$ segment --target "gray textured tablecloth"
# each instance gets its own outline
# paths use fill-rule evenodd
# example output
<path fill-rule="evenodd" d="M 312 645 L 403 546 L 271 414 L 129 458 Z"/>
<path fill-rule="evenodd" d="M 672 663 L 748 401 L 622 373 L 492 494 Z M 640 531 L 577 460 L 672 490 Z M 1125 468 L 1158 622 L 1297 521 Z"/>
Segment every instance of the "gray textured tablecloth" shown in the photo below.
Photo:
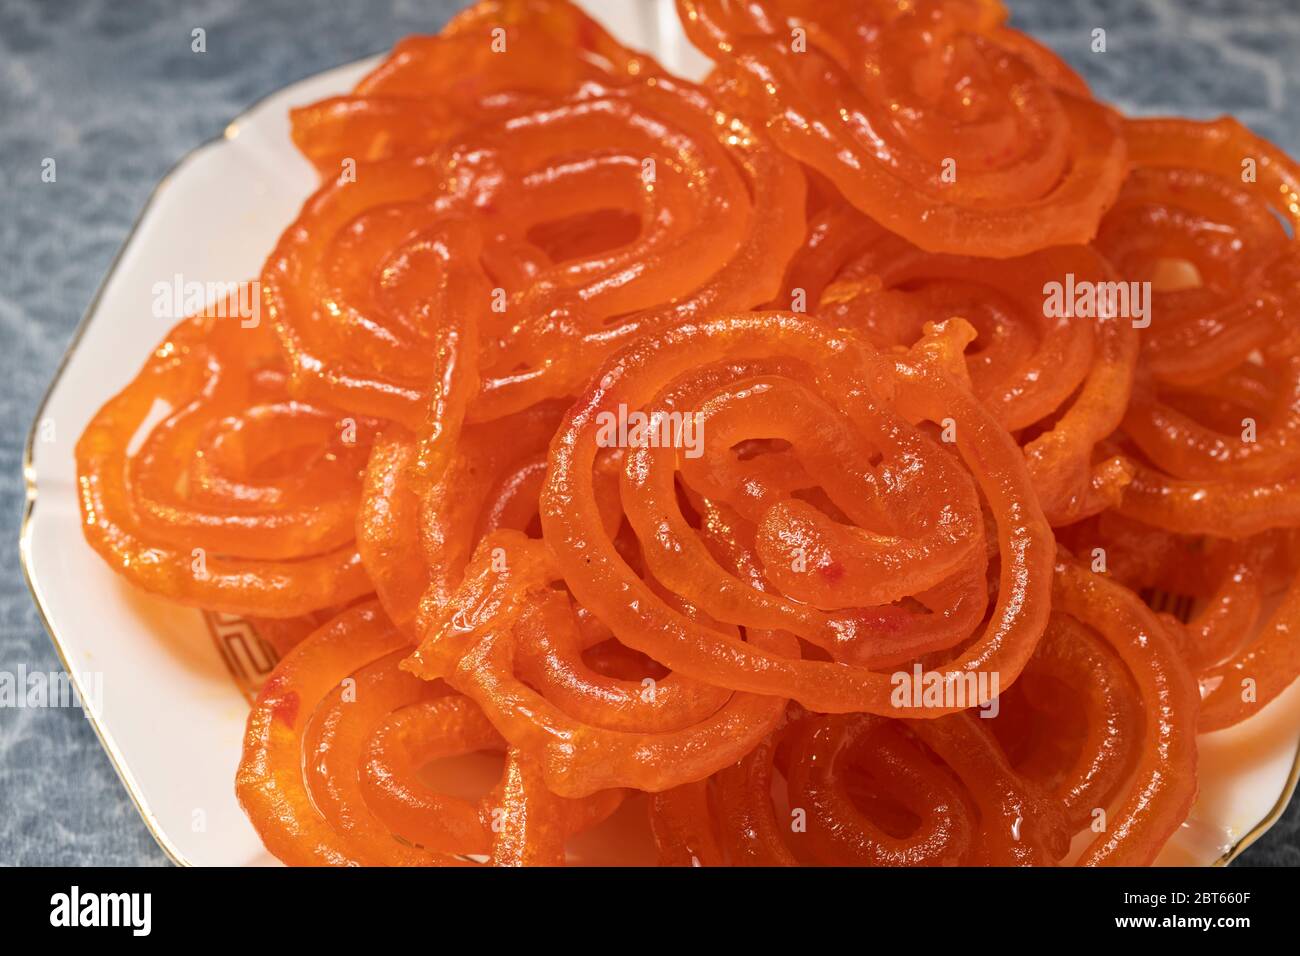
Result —
<path fill-rule="evenodd" d="M 245 106 L 292 81 L 391 46 L 406 33 L 435 31 L 461 3 L 437 0 L 0 0 L 0 432 L 0 537 L 10 543 L 0 551 L 0 671 L 52 671 L 59 666 L 24 584 L 15 547 L 23 499 L 22 446 L 35 409 L 76 324 L 154 185 L 181 156 L 218 133 Z M 1100 96 L 1148 113 L 1172 112 L 1204 117 L 1230 112 L 1295 154 L 1300 149 L 1300 0 L 1011 0 L 1015 24 L 1049 43 L 1086 76 Z M 0 864 L 158 864 L 166 862 L 138 817 L 85 719 L 75 710 L 0 709 Z M 1300 814 L 1295 803 L 1284 820 L 1242 857 L 1249 864 L 1300 865 Z M 1089 52 L 1090 33 L 1097 26 L 1107 31 L 1107 53 Z M 191 29 L 207 30 L 207 53 L 190 53 Z M 41 183 L 41 160 L 56 157 L 57 183 Z"/>

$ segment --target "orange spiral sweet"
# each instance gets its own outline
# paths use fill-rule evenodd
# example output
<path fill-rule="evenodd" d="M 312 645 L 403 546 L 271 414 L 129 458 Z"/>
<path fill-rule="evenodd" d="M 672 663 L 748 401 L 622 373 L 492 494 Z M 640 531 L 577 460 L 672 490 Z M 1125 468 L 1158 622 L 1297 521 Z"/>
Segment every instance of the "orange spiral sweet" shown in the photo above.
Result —
<path fill-rule="evenodd" d="M 476 127 L 473 135 L 450 141 L 431 153 L 380 159 L 359 167 L 355 178 L 328 179 L 272 254 L 262 276 L 263 299 L 291 361 L 297 391 L 342 407 L 399 421 L 414 431 L 455 430 L 463 419 L 486 420 L 573 393 L 609 351 L 638 331 L 714 309 L 749 308 L 773 296 L 803 219 L 804 183 L 799 167 L 738 118 L 719 123 L 719 110 L 704 91 L 668 77 L 652 76 L 639 83 L 607 88 L 586 84 L 579 93 Z"/>
<path fill-rule="evenodd" d="M 1264 533 L 1242 540 L 1218 540 L 1151 529 L 1123 517 L 1108 515 L 1078 531 L 1077 548 L 1105 555 L 1115 578 L 1133 591 L 1150 595 L 1163 607 L 1162 623 L 1172 636 L 1184 661 L 1199 680 L 1202 698 L 1197 727 L 1204 733 L 1230 726 L 1254 714 L 1284 691 L 1300 670 L 1290 637 L 1297 614 L 1296 576 L 1300 558 L 1294 531 Z"/>
<path fill-rule="evenodd" d="M 989 413 L 956 378 L 952 365 L 968 334 L 958 327 L 935 331 L 893 368 L 864 344 L 838 337 L 827 327 L 792 314 L 753 313 L 682 326 L 633 346 L 606 368 L 591 392 L 574 406 L 551 447 L 552 463 L 542 499 L 543 531 L 570 589 L 622 642 L 687 675 L 744 691 L 792 697 L 811 710 L 892 714 L 889 675 L 866 666 L 951 646 L 964 630 L 942 628 L 949 613 L 978 627 L 982 608 L 984 545 L 976 486 L 993 505 L 1003 563 L 998 599 L 982 636 L 947 667 L 955 676 L 989 667 L 1013 681 L 1045 626 L 1052 536 L 1033 496 L 1023 458 Z M 724 503 L 752 522 L 759 561 L 783 591 L 797 590 L 799 602 L 770 595 L 724 573 L 672 502 L 672 448 L 639 448 L 624 475 L 623 499 L 654 574 L 715 619 L 748 628 L 785 629 L 851 663 L 785 658 L 701 626 L 664 603 L 629 567 L 603 531 L 591 484 L 601 416 L 619 408 L 653 408 L 657 390 L 693 367 L 761 360 L 775 353 L 806 366 L 809 385 L 742 379 L 703 404 L 738 420 L 734 431 L 721 422 L 712 429 L 726 445 L 756 435 L 743 433 L 744 405 L 754 402 L 762 435 L 779 426 L 779 408 L 827 418 L 827 425 L 797 435 L 793 418 L 781 438 L 810 442 L 807 465 L 826 485 L 833 506 L 857 510 L 865 527 L 848 533 L 803 500 L 788 498 L 758 477 L 724 488 Z M 936 441 L 884 403 L 887 396 L 917 420 L 955 419 L 957 450 L 975 473 L 966 473 Z M 830 469 L 829 461 L 869 461 L 874 453 L 885 456 L 879 472 Z M 934 605 L 926 615 L 887 605 L 913 593 Z M 926 515 L 923 502 L 943 501 L 937 513 Z M 971 602 L 979 604 L 969 618 L 960 617 Z M 834 424 L 838 415 L 847 419 L 838 436 Z M 763 385 L 781 388 L 770 401 Z M 1001 520 L 1012 512 L 1019 517 L 1014 525 Z"/>
<path fill-rule="evenodd" d="M 1023 448 L 1040 501 L 1052 524 L 1069 523 L 1117 504 L 1132 472 L 1119 457 L 1101 455 L 1097 445 L 1114 431 L 1125 415 L 1137 362 L 1138 334 L 1131 323 L 1107 312 L 1104 303 L 1085 316 L 1046 308 L 1044 290 L 1067 283 L 1098 288 L 1113 287 L 1117 278 L 1106 260 L 1089 247 L 1056 247 L 1020 257 L 992 262 L 971 257 L 928 255 L 903 240 L 870 225 L 857 227 L 853 258 L 835 266 L 834 281 L 824 286 L 814 307 L 824 317 L 856 329 L 879 347 L 911 345 L 927 324 L 960 315 L 977 327 L 976 348 L 966 355 L 974 393 L 991 408 L 1006 429 L 1015 432 L 1035 426 Z"/>
<path fill-rule="evenodd" d="M 1097 242 L 1126 278 L 1152 283 L 1152 313 L 1162 317 L 1144 336 L 1140 379 L 1124 421 L 1124 433 L 1142 453 L 1139 469 L 1122 505 L 1124 512 L 1170 530 L 1197 530 L 1237 537 L 1288 525 L 1296 511 L 1296 410 L 1300 384 L 1300 349 L 1291 328 L 1300 281 L 1296 245 L 1282 223 L 1300 224 L 1300 173 L 1290 159 L 1231 120 L 1202 123 L 1168 120 L 1128 120 L 1124 130 L 1136 168 L 1103 223 Z"/>
<path fill-rule="evenodd" d="M 1090 826 L 1132 770 L 1137 755 L 1142 722 L 1140 693 L 1122 659 L 1089 627 L 1066 613 L 1056 611 L 1021 680 L 1001 698 L 1001 712 L 990 726 L 1020 773 L 1048 788 L 1057 797 L 1072 827 Z"/>
<path fill-rule="evenodd" d="M 344 613 L 289 654 L 262 690 L 253 712 L 237 785 L 240 799 L 266 841 L 287 862 L 317 865 L 456 865 L 468 854 L 488 852 L 499 866 L 559 861 L 565 834 L 597 822 L 617 805 L 618 794 L 605 795 L 581 808 L 554 796 L 542 786 L 528 757 L 510 750 L 500 784 L 478 804 L 430 791 L 417 772 L 430 758 L 503 748 L 500 738 L 471 702 L 408 675 L 397 666 L 409 647 L 372 601 Z M 532 822 L 534 803 L 542 807 Z"/>
<path fill-rule="evenodd" d="M 734 2 L 730 0 L 678 0 L 683 24 L 691 41 L 719 64 L 719 84 L 727 96 L 762 118 L 783 148 L 833 181 L 849 202 L 895 233 L 928 251 L 1003 257 L 1092 239 L 1102 212 L 1113 201 L 1123 175 L 1124 145 L 1109 109 L 1091 99 L 1063 63 L 1024 42 L 1003 43 L 1000 6 L 975 0 L 927 0 L 912 4 L 875 2 L 841 5 L 800 2 Z"/>
<path fill-rule="evenodd" d="M 913 724 L 864 715 L 816 715 L 795 720 L 739 764 L 709 780 L 709 794 L 683 787 L 655 803 L 652 813 L 664 863 L 688 856 L 698 865 L 716 865 L 727 859 L 741 865 L 797 865 L 804 861 L 827 865 L 898 866 L 941 865 L 1051 865 L 1067 853 L 1065 816 L 1042 789 L 1014 771 L 983 722 L 965 713 Z M 770 785 L 782 750 L 787 794 L 779 823 Z"/>
<path fill-rule="evenodd" d="M 648 686 L 646 714 L 625 723 L 629 730 L 595 725 L 555 704 L 516 676 L 516 641 L 528 632 L 529 614 L 564 614 L 561 596 L 548 598 L 548 586 L 556 577 L 545 549 L 514 532 L 498 532 L 484 538 L 459 594 L 430 615 L 424 642 L 406 666 L 419 677 L 440 677 L 478 703 L 508 741 L 536 755 L 548 786 L 557 793 L 573 797 L 588 796 L 604 789 L 629 787 L 656 792 L 706 775 L 739 758 L 776 724 L 784 708 L 785 700 L 750 694 L 722 694 L 722 700 L 703 698 L 704 707 L 679 706 L 679 695 Z M 763 643 L 791 653 L 791 643 L 773 638 Z M 568 740 L 582 739 L 585 746 L 574 748 Z M 548 621 L 532 623 L 532 627 L 547 627 Z"/>
<path fill-rule="evenodd" d="M 84 534 L 111 567 L 142 589 L 190 606 L 242 616 L 280 658 L 250 712 L 236 794 L 269 852 L 290 865 L 560 865 L 571 859 L 627 862 L 638 839 L 672 866 L 1149 865 L 1187 821 L 1198 790 L 1197 736 L 1252 720 L 1300 676 L 1300 336 L 1293 326 L 1300 299 L 1300 173 L 1291 159 L 1232 120 L 1122 119 L 1052 52 L 1011 28 L 997 0 L 834 3 L 781 0 L 678 0 L 685 32 L 716 64 L 706 83 L 691 84 L 618 42 L 566 0 L 484 0 L 432 36 L 407 38 L 351 92 L 293 111 L 292 137 L 322 179 L 266 260 L 253 322 L 210 308 L 180 323 L 85 429 L 76 452 Z M 476 793 L 464 784 L 479 761 L 496 762 Z"/>
<path fill-rule="evenodd" d="M 574 5 L 538 0 L 481 2 L 458 14 L 437 36 L 412 36 L 401 41 L 379 67 L 366 76 L 351 94 L 334 97 L 291 111 L 293 142 L 326 176 L 339 176 L 344 160 L 360 163 L 427 153 L 490 114 L 509 115 L 546 103 L 549 98 L 572 94 L 588 82 L 615 85 L 664 74 L 652 58 L 621 46 L 595 21 Z"/>
<path fill-rule="evenodd" d="M 130 385 L 100 410 L 80 438 L 76 451 L 83 525 L 89 541 L 111 566 L 140 586 L 185 604 L 233 613 L 291 617 L 352 600 L 372 589 L 354 545 L 353 517 L 361 493 L 356 471 L 366 457 L 375 423 L 296 401 L 289 396 L 279 356 L 263 326 L 247 327 L 233 311 L 228 315 L 196 315 L 174 328 Z M 167 412 L 133 454 L 130 442 L 160 402 Z"/>

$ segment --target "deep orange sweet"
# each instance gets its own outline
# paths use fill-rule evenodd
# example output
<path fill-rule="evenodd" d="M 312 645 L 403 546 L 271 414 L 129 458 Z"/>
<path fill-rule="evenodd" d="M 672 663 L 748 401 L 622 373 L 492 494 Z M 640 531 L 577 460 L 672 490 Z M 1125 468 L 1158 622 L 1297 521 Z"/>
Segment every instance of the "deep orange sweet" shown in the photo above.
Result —
<path fill-rule="evenodd" d="M 357 470 L 365 462 L 377 423 L 295 400 L 289 393 L 282 360 L 264 325 L 247 326 L 231 309 L 185 319 L 156 349 L 138 376 L 95 415 L 75 447 L 83 526 L 87 539 L 113 568 L 137 585 L 182 603 L 230 613 L 289 618 L 347 602 L 372 590 L 355 548 L 353 522 L 361 491 Z M 167 411 L 132 454 L 130 444 L 159 403 Z"/>
<path fill-rule="evenodd" d="M 1088 96 L 1082 83 L 1060 61 L 1023 37 L 1006 44 L 1001 5 L 983 0 L 924 0 L 904 4 L 886 0 L 837 5 L 806 0 L 677 0 L 689 39 L 719 65 L 715 80 L 728 102 L 763 119 L 780 146 L 831 180 L 849 202 L 887 228 L 927 251 L 1001 257 L 1090 240 L 1123 179 L 1125 151 L 1113 112 Z"/>
<path fill-rule="evenodd" d="M 286 863 L 348 865 L 562 865 L 575 835 L 641 810 L 663 865 L 1146 865 L 1185 821 L 1197 791 L 1196 735 L 1248 720 L 1300 675 L 1300 256 L 1300 172 L 1289 158 L 1233 121 L 1121 120 L 1055 54 L 1008 27 L 997 1 L 678 0 L 687 35 L 717 63 L 703 86 L 673 77 L 562 0 L 487 0 L 456 17 L 439 36 L 408 38 L 350 94 L 294 111 L 293 137 L 323 180 L 262 269 L 260 324 L 211 310 L 182 322 L 87 426 L 76 452 L 86 539 L 133 584 L 185 604 L 246 616 L 282 656 L 249 715 L 237 794 L 268 849 Z M 483 751 L 502 761 L 498 781 L 473 797 L 434 785 L 429 765 Z"/>

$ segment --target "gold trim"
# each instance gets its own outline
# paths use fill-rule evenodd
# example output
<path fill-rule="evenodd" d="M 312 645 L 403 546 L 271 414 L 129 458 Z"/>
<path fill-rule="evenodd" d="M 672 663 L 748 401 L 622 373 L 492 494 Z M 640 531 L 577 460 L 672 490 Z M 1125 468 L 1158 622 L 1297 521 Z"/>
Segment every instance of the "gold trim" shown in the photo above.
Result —
<path fill-rule="evenodd" d="M 1212 865 L 1217 866 L 1226 866 L 1233 862 L 1249 847 L 1264 835 L 1285 812 L 1300 782 L 1300 749 L 1298 749 L 1287 780 L 1279 799 L 1264 818 L 1242 837 Z"/>
<path fill-rule="evenodd" d="M 146 827 L 158 845 L 172 862 L 180 866 L 193 866 L 168 839 L 157 824 L 123 758 L 100 725 L 98 718 L 86 704 L 93 698 L 85 696 L 76 673 L 69 663 L 60 641 L 56 637 L 28 565 L 30 505 L 34 502 L 34 485 L 28 484 L 28 507 L 25 508 L 19 542 L 20 560 L 25 580 L 45 629 L 49 635 L 58 658 L 83 704 L 87 720 L 94 730 L 112 766 L 125 788 Z"/>
<path fill-rule="evenodd" d="M 233 141 L 247 117 L 289 87 L 282 87 L 255 101 L 228 124 L 221 135 L 208 139 L 181 157 L 164 175 L 150 193 L 113 259 L 73 334 L 36 411 L 24 448 L 23 470 L 26 493 L 19 538 L 19 556 L 24 578 L 44 627 L 60 661 L 83 702 L 92 699 L 84 694 L 49 618 L 29 566 L 30 526 L 38 489 L 33 457 L 36 434 L 48 403 L 97 310 L 106 288 L 127 249 L 138 233 L 139 226 L 161 192 L 189 162 L 206 149 Z M 111 763 L 151 835 L 171 861 L 180 866 L 193 866 L 160 830 L 123 758 L 109 739 L 93 713 L 87 709 L 87 717 Z M 1300 782 L 1300 749 L 1297 750 L 1288 779 L 1278 800 L 1266 816 L 1211 865 L 1227 866 L 1274 825 L 1286 810 Z M 378 55 L 374 53 L 289 84 L 296 85 L 336 70 L 346 70 Z"/>
<path fill-rule="evenodd" d="M 264 681 L 280 659 L 276 649 L 250 620 L 238 615 L 202 610 L 201 614 L 214 648 L 222 660 L 232 680 L 251 708 Z"/>

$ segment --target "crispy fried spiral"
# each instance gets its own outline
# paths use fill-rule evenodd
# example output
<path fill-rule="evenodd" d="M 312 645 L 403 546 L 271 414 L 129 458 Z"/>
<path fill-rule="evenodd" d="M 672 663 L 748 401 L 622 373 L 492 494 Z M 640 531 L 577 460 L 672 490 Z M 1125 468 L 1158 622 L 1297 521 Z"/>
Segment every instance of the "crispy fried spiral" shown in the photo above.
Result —
<path fill-rule="evenodd" d="M 1008 27 L 996 0 L 824 3 L 796 0 L 678 0 L 686 33 L 717 65 L 703 86 L 673 77 L 562 0 L 487 0 L 455 18 L 439 36 L 408 38 L 352 92 L 293 112 L 293 137 L 322 180 L 260 273 L 260 322 L 212 309 L 182 321 L 84 431 L 76 453 L 86 539 L 133 584 L 185 604 L 245 616 L 282 657 L 250 713 L 237 794 L 269 851 L 301 865 L 558 865 L 639 825 L 665 865 L 1148 865 L 1189 816 L 1197 791 L 1197 736 L 1252 718 L 1300 674 L 1300 305 L 1300 170 L 1233 120 L 1121 119 L 1051 52 Z M 480 760 L 497 761 L 477 793 L 454 785 Z"/>
<path fill-rule="evenodd" d="M 1123 177 L 1124 145 L 1110 110 L 1088 97 L 1084 85 L 1061 62 L 1026 38 L 999 28 L 1006 11 L 990 0 L 926 0 L 905 4 L 882 0 L 848 4 L 815 3 L 797 0 L 677 0 L 689 39 L 719 64 L 715 80 L 727 101 L 762 118 L 781 147 L 831 180 L 849 202 L 887 228 L 927 251 L 1004 257 L 1092 239 L 1102 212 L 1113 200 Z"/>
<path fill-rule="evenodd" d="M 181 323 L 155 351 L 134 381 L 99 411 L 80 438 L 76 450 L 83 525 L 87 539 L 110 564 L 136 585 L 188 605 L 240 614 L 289 617 L 349 601 L 372 590 L 354 544 L 354 517 L 360 496 L 359 472 L 377 424 L 368 419 L 347 417 L 291 397 L 279 355 L 262 328 L 244 328 L 239 318 L 198 315 Z M 164 413 L 135 450 L 133 439 L 160 405 Z"/>

